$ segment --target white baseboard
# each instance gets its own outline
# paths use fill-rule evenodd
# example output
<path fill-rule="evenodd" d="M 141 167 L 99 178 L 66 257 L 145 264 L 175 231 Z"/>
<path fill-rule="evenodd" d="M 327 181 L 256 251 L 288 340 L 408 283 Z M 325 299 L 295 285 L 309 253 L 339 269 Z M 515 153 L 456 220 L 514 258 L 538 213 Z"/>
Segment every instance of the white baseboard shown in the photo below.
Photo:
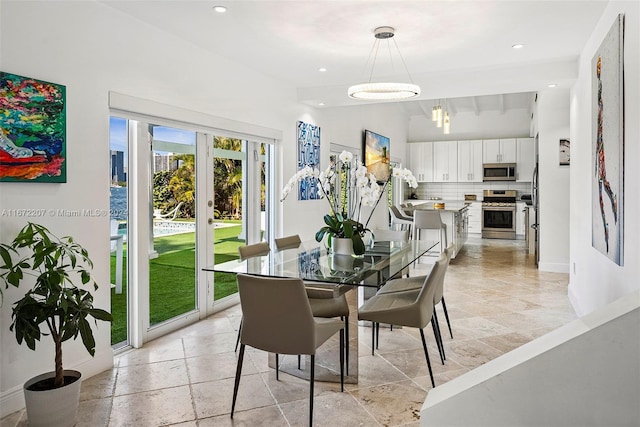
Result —
<path fill-rule="evenodd" d="M 549 272 L 564 273 L 570 273 L 570 267 L 569 263 L 554 263 L 540 262 L 537 268 L 541 271 Z"/>
<path fill-rule="evenodd" d="M 108 369 L 113 368 L 113 350 L 104 351 L 99 355 L 96 351 L 96 356 L 74 366 L 66 366 L 63 368 L 76 370 L 81 372 L 83 381 Z M 14 412 L 24 409 L 25 405 L 23 390 L 23 385 L 21 384 L 8 389 L 0 395 L 0 419 Z"/>

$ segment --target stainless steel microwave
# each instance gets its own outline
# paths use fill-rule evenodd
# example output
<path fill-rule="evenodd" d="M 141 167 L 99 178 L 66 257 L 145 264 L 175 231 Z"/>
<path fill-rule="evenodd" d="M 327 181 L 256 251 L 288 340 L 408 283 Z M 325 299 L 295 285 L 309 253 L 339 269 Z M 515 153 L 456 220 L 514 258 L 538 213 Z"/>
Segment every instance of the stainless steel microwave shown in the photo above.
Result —
<path fill-rule="evenodd" d="M 516 163 L 492 163 L 490 164 L 483 164 L 483 181 L 516 181 Z"/>

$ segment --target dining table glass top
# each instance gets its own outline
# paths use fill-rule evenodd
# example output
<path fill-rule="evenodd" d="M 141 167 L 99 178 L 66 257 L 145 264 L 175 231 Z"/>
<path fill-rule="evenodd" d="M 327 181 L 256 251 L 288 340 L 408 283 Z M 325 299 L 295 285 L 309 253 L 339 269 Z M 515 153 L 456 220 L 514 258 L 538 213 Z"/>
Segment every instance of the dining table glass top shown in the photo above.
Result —
<path fill-rule="evenodd" d="M 314 241 L 305 241 L 299 247 L 280 251 L 272 251 L 267 255 L 241 260 L 233 260 L 204 268 L 205 271 L 232 273 L 240 273 L 271 277 L 292 278 L 300 278 L 306 281 L 377 287 L 381 286 L 388 280 L 400 275 L 399 273 L 437 245 L 439 241 L 425 240 L 413 240 L 411 241 L 377 241 L 372 245 L 367 246 L 365 254 L 360 256 L 342 255 L 333 254 L 321 243 Z"/>

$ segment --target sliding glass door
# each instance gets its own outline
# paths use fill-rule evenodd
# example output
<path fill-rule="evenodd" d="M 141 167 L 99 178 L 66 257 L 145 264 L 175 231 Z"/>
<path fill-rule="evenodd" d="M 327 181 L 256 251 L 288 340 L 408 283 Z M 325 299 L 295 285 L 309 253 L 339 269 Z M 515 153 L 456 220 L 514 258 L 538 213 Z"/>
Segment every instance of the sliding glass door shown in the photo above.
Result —
<path fill-rule="evenodd" d="M 237 289 L 235 277 L 222 277 L 203 272 L 203 267 L 237 258 L 239 245 L 271 239 L 269 225 L 272 221 L 269 211 L 273 208 L 272 181 L 270 164 L 272 145 L 253 141 L 249 138 L 235 138 L 219 136 L 205 130 L 165 125 L 161 122 L 112 117 L 111 192 L 112 213 L 123 213 L 112 219 L 111 259 L 112 303 L 112 344 L 115 349 L 129 345 L 137 347 L 149 340 L 204 317 L 215 311 L 214 302 L 237 303 Z"/>
<path fill-rule="evenodd" d="M 238 258 L 238 246 L 263 241 L 269 241 L 269 215 L 267 215 L 267 193 L 271 194 L 268 177 L 269 169 L 265 161 L 272 146 L 239 139 L 215 136 L 214 141 L 213 175 L 215 225 L 213 246 L 214 260 L 215 264 L 226 262 Z M 237 285 L 235 275 L 226 273 L 214 273 L 214 284 L 213 301 L 220 301 L 237 293 Z"/>
<path fill-rule="evenodd" d="M 197 295 L 196 252 L 199 244 L 196 229 L 198 219 L 196 212 L 197 183 L 196 178 L 196 132 L 158 125 L 149 125 L 149 132 L 152 138 L 151 167 L 152 176 L 151 183 L 152 209 L 151 214 L 149 270 L 149 323 L 151 327 L 198 309 Z"/>

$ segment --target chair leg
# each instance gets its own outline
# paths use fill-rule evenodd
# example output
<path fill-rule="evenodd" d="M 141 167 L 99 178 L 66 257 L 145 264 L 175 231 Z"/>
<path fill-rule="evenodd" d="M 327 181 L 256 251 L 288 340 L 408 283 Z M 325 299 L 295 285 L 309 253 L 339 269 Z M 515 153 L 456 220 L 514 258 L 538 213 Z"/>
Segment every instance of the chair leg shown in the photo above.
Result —
<path fill-rule="evenodd" d="M 240 339 L 241 331 L 242 327 L 243 319 L 242 317 L 241 319 L 238 331 L 237 338 L 235 346 L 234 352 L 237 352 L 238 346 Z"/>
<path fill-rule="evenodd" d="M 379 335 L 380 323 L 378 322 L 376 322 L 376 349 L 380 348 L 379 347 Z"/>
<path fill-rule="evenodd" d="M 238 389 L 241 375 L 245 346 L 245 344 L 241 344 L 240 348 L 240 352 L 238 356 L 238 359 L 235 379 L 232 403 L 231 413 L 230 417 L 233 418 Z"/>
<path fill-rule="evenodd" d="M 372 322 L 372 346 L 371 344 L 372 350 L 372 355 L 374 355 L 375 347 L 375 338 L 376 322 Z"/>
<path fill-rule="evenodd" d="M 441 354 L 441 360 L 443 364 L 446 359 L 442 337 L 438 319 L 435 310 L 434 310 L 432 318 L 432 325 L 434 333 L 438 346 L 439 350 Z"/>
<path fill-rule="evenodd" d="M 298 357 L 298 368 L 300 371 L 301 367 L 301 355 L 296 356 Z"/>
<path fill-rule="evenodd" d="M 344 348 L 346 364 L 346 375 L 349 375 L 348 367 L 349 361 L 349 316 L 341 316 L 344 317 L 344 321 L 345 343 L 345 348 Z"/>
<path fill-rule="evenodd" d="M 426 340 L 425 338 L 423 329 L 420 328 L 420 332 L 424 350 L 429 371 L 430 377 L 432 383 L 432 387 L 435 388 L 435 384 L 433 376 L 432 370 L 428 353 L 427 349 Z"/>
<path fill-rule="evenodd" d="M 277 352 L 275 355 L 275 361 L 276 377 L 277 382 L 279 379 L 279 355 Z"/>
<path fill-rule="evenodd" d="M 315 365 L 315 355 L 314 353 L 311 357 L 310 381 L 310 403 L 309 408 L 310 406 L 309 419 L 309 425 L 310 427 L 314 424 L 312 423 L 313 417 L 313 409 L 314 391 L 314 387 Z"/>
<path fill-rule="evenodd" d="M 445 301 L 443 296 L 443 298 L 441 300 L 445 316 L 450 334 L 451 338 L 453 339 L 452 331 L 448 314 Z"/>
<path fill-rule="evenodd" d="M 344 392 L 344 376 L 345 348 L 345 330 L 341 330 L 340 333 L 340 344 L 339 348 L 340 354 L 340 365 L 341 385 L 341 392 Z"/>

